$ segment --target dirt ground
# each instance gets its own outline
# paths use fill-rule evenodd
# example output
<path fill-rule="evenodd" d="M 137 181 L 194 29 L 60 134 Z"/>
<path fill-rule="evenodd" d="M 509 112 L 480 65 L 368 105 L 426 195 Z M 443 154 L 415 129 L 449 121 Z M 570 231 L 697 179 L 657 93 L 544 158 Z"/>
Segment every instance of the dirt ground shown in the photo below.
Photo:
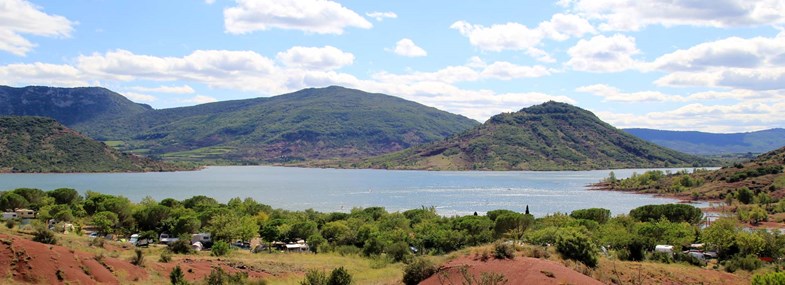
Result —
<path fill-rule="evenodd" d="M 603 283 L 569 268 L 555 261 L 525 257 L 517 257 L 513 259 L 496 260 L 492 258 L 484 261 L 468 256 L 464 256 L 455 259 L 443 265 L 437 273 L 421 283 L 427 285 L 456 284 L 464 284 L 465 278 L 461 268 L 464 268 L 474 280 L 481 280 L 484 272 L 486 275 L 494 273 L 503 275 L 507 280 L 507 284 L 595 284 L 599 285 Z"/>

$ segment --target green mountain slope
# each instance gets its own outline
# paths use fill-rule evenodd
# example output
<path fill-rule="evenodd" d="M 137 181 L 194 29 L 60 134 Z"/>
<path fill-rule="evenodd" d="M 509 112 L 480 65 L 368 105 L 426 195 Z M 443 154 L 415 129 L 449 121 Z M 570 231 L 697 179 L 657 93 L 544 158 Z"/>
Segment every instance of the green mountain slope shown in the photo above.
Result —
<path fill-rule="evenodd" d="M 123 172 L 164 171 L 181 170 L 177 166 L 131 155 L 123 154 L 119 152 L 63 126 L 51 118 L 23 116 L 1 116 L 0 121 L 0 172 Z"/>
<path fill-rule="evenodd" d="M 237 162 L 286 162 L 319 159 L 367 157 L 400 150 L 414 145 L 435 141 L 478 125 L 474 120 L 392 96 L 333 86 L 324 88 L 312 88 L 273 97 L 219 102 L 187 107 L 157 110 L 117 110 L 112 117 L 94 116 L 90 119 L 80 120 L 72 126 L 78 131 L 102 141 L 122 141 L 120 149 L 178 160 L 227 160 Z M 59 113 L 46 114 L 41 115 L 56 117 Z M 61 110 L 50 106 L 47 110 Z"/>
<path fill-rule="evenodd" d="M 128 115 L 142 113 L 153 109 L 150 106 L 134 103 L 123 96 L 104 88 L 96 87 L 70 88 L 61 88 L 34 86 L 19 88 L 0 86 L 0 115 L 29 116 L 44 116 L 52 118 L 65 125 L 73 127 L 83 123 L 112 119 Z"/>
<path fill-rule="evenodd" d="M 664 167 L 701 165 L 711 163 L 707 160 L 664 148 L 642 140 L 615 128 L 602 121 L 590 112 L 564 103 L 548 102 L 543 104 L 526 108 L 514 113 L 505 113 L 494 116 L 482 125 L 446 140 L 371 159 L 360 166 L 379 168 L 455 170 L 477 169 L 484 170 L 555 170 Z"/>
<path fill-rule="evenodd" d="M 750 153 L 759 154 L 771 151 L 781 147 L 785 145 L 785 129 L 778 128 L 746 133 L 730 133 L 726 134 L 710 133 L 691 131 L 671 131 L 647 129 L 623 129 L 627 132 L 640 138 L 668 148 L 691 154 L 706 155 L 721 155 Z"/>

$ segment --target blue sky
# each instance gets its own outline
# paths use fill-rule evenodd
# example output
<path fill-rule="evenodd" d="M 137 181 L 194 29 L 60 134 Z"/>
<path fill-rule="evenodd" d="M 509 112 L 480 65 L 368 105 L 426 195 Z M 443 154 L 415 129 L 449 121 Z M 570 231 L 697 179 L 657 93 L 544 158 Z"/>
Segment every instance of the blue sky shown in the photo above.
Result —
<path fill-rule="evenodd" d="M 134 101 L 165 108 L 225 100 L 278 95 L 305 88 L 338 85 L 397 96 L 483 121 L 494 114 L 513 111 L 550 100 L 570 103 L 589 110 L 615 126 L 722 132 L 750 131 L 785 126 L 785 0 L 728 0 L 706 1 L 680 0 L 436 1 L 217 0 L 117 1 L 99 0 L 47 1 L 1 0 L 0 5 L 0 84 L 15 86 L 37 85 L 60 86 L 102 86 L 120 93 Z"/>

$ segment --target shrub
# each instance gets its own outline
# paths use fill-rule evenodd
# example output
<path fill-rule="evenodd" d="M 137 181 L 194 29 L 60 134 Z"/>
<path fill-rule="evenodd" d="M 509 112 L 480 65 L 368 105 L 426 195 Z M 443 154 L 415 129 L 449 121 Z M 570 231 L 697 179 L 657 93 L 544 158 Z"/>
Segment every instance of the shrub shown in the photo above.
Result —
<path fill-rule="evenodd" d="M 347 285 L 352 284 L 352 277 L 344 267 L 340 267 L 333 269 L 333 270 L 330 275 L 326 284 L 327 285 Z"/>
<path fill-rule="evenodd" d="M 176 265 L 172 270 L 169 275 L 170 281 L 172 285 L 185 285 L 189 283 L 185 280 L 184 272 L 183 274 L 183 272 L 179 265 Z"/>
<path fill-rule="evenodd" d="M 427 259 L 420 257 L 414 259 L 404 268 L 403 283 L 409 285 L 413 285 L 418 284 L 422 281 L 426 279 L 436 273 L 436 267 Z"/>
<path fill-rule="evenodd" d="M 730 259 L 725 261 L 723 265 L 725 266 L 725 271 L 732 273 L 740 269 L 749 271 L 753 271 L 762 267 L 762 263 L 755 255 L 739 256 L 737 255 Z"/>
<path fill-rule="evenodd" d="M 144 252 L 140 249 L 135 249 L 134 253 L 136 254 L 131 258 L 130 262 L 135 265 L 141 267 L 143 267 L 144 259 Z"/>
<path fill-rule="evenodd" d="M 166 263 L 170 262 L 172 259 L 172 253 L 168 250 L 163 250 L 160 255 L 159 262 Z"/>
<path fill-rule="evenodd" d="M 498 242 L 494 243 L 494 257 L 497 259 L 514 259 L 515 255 L 515 251 L 512 245 L 508 243 L 501 242 Z"/>
<path fill-rule="evenodd" d="M 223 256 L 229 253 L 230 249 L 230 248 L 229 244 L 223 241 L 216 241 L 213 245 L 211 249 L 211 255 L 214 256 Z"/>
<path fill-rule="evenodd" d="M 765 274 L 753 276 L 751 284 L 754 285 L 785 285 L 785 272 L 772 272 Z"/>
<path fill-rule="evenodd" d="M 6 219 L 5 225 L 8 229 L 12 229 L 16 224 L 16 221 L 13 219 L 8 219 L 7 221 Z"/>
<path fill-rule="evenodd" d="M 547 248 L 539 246 L 533 246 L 528 249 L 526 253 L 526 256 L 536 258 L 544 258 L 546 259 L 550 257 L 550 252 L 548 252 Z"/>
<path fill-rule="evenodd" d="M 342 256 L 353 255 L 358 255 L 361 251 L 361 249 L 355 246 L 351 245 L 341 245 L 343 246 L 339 246 L 335 247 L 335 252 L 336 252 Z"/>
<path fill-rule="evenodd" d="M 89 244 L 90 246 L 95 247 L 103 248 L 105 241 L 105 239 L 101 237 L 98 237 L 90 239 Z"/>
<path fill-rule="evenodd" d="M 402 242 L 397 242 L 390 245 L 385 250 L 388 255 L 392 257 L 395 262 L 400 262 L 406 260 L 411 254 L 408 243 L 401 241 Z"/>
<path fill-rule="evenodd" d="M 37 229 L 32 240 L 38 242 L 48 244 L 53 244 L 53 245 L 57 243 L 57 240 L 54 233 L 50 230 L 42 227 Z"/>
<path fill-rule="evenodd" d="M 193 252 L 193 250 L 189 242 L 183 239 L 179 240 L 169 244 L 168 248 L 172 253 L 179 254 L 189 254 Z"/>
<path fill-rule="evenodd" d="M 309 270 L 306 274 L 304 279 L 299 283 L 302 285 L 323 285 L 327 283 L 327 278 L 328 278 L 324 271 L 313 269 L 314 270 Z"/>
<path fill-rule="evenodd" d="M 246 272 L 238 272 L 234 274 L 227 273 L 220 267 L 213 267 L 211 271 L 206 280 L 207 285 L 225 285 L 223 284 L 232 285 L 243 285 L 247 283 L 248 276 Z"/>
<path fill-rule="evenodd" d="M 592 268 L 596 266 L 598 261 L 596 250 L 588 237 L 581 233 L 576 231 L 568 231 L 558 236 L 556 243 L 556 249 L 564 258 L 579 261 Z"/>

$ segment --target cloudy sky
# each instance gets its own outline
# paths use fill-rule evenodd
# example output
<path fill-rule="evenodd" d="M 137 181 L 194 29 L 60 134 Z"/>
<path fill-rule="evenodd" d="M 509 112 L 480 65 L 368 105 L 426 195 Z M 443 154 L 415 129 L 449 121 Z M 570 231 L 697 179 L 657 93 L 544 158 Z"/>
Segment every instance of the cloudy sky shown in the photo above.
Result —
<path fill-rule="evenodd" d="M 0 84 L 15 86 L 39 85 L 58 86 L 104 86 L 135 101 L 161 108 L 191 105 L 215 101 L 277 95 L 311 87 L 338 85 L 397 96 L 483 121 L 495 113 L 508 112 L 550 100 L 567 102 L 592 111 L 614 126 L 721 132 L 751 131 L 785 126 L 785 0 L 623 0 L 495 1 L 241 0 L 155 0 L 119 1 L 97 0 L 1 0 L 0 5 Z"/>

